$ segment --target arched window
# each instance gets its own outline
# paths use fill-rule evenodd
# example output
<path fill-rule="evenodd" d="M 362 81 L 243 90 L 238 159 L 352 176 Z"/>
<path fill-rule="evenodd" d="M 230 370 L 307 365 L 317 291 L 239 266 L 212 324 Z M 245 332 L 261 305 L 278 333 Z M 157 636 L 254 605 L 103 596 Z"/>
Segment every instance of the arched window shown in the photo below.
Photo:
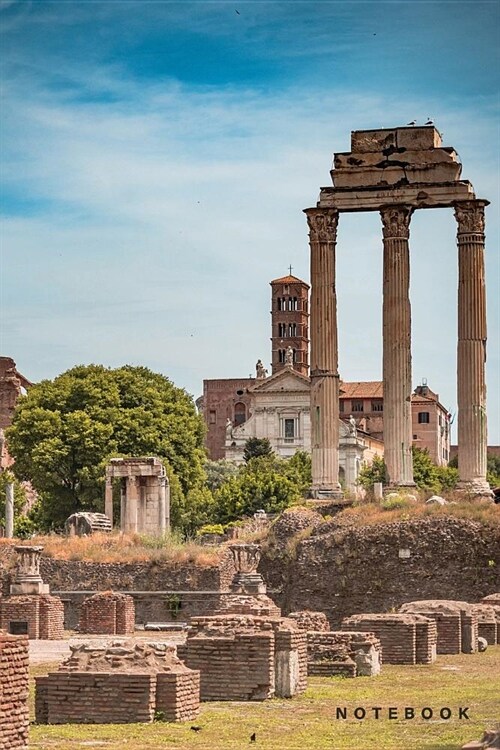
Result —
<path fill-rule="evenodd" d="M 241 402 L 237 402 L 234 407 L 234 424 L 237 426 L 245 422 L 246 420 L 246 408 L 245 404 Z"/>
<path fill-rule="evenodd" d="M 290 323 L 288 327 L 288 335 L 291 337 L 295 337 L 297 334 L 297 324 L 295 323 Z"/>

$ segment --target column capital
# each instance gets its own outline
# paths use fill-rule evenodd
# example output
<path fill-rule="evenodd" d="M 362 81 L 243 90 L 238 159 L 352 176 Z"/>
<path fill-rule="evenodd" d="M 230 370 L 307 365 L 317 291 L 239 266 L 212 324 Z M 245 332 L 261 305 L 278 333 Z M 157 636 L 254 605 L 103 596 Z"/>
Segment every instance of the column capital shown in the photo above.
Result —
<path fill-rule="evenodd" d="M 485 224 L 484 209 L 487 202 L 483 200 L 471 200 L 469 201 L 458 202 L 454 204 L 454 214 L 458 225 L 457 232 L 458 235 L 465 234 L 484 234 Z"/>
<path fill-rule="evenodd" d="M 414 209 L 410 206 L 400 206 L 391 205 L 380 208 L 380 213 L 383 225 L 383 239 L 409 239 L 409 228 L 411 216 Z"/>
<path fill-rule="evenodd" d="M 306 215 L 309 228 L 309 236 L 311 241 L 322 242 L 331 242 L 335 243 L 337 238 L 337 230 L 339 213 L 336 209 L 324 208 L 311 208 L 303 210 Z"/>

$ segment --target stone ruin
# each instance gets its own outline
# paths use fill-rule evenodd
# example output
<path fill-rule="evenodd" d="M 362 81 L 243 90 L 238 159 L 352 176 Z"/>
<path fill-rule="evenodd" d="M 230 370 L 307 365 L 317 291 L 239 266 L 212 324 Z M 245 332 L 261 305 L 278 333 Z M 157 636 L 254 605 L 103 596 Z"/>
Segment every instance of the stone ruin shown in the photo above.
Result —
<path fill-rule="evenodd" d="M 170 528 L 170 487 L 165 468 L 159 459 L 155 457 L 112 458 L 106 469 L 105 502 L 105 514 L 113 526 L 113 483 L 115 479 L 119 479 L 121 488 L 120 499 L 120 530 L 127 533 L 145 533 L 155 536 L 164 535 Z"/>
<path fill-rule="evenodd" d="M 69 516 L 65 523 L 65 533 L 69 536 L 84 536 L 99 532 L 108 533 L 112 531 L 112 522 L 105 514 L 90 512 L 78 512 Z"/>
<path fill-rule="evenodd" d="M 15 547 L 17 555 L 17 566 L 13 582 L 10 587 L 10 596 L 0 598 L 0 628 L 14 635 L 26 634 L 31 639 L 44 639 L 51 640 L 63 638 L 64 632 L 64 606 L 60 598 L 49 595 L 49 586 L 43 583 L 40 573 L 40 558 L 43 547 L 35 546 L 20 545 Z"/>
<path fill-rule="evenodd" d="M 0 630 L 0 749 L 5 750 L 11 750 L 28 747 L 29 718 L 28 701 L 29 655 L 29 641 L 26 635 L 15 636 Z"/>
<path fill-rule="evenodd" d="M 372 633 L 358 632 L 330 631 L 330 626 L 328 620 L 323 612 L 305 610 L 291 613 L 286 617 L 294 620 L 307 634 L 308 658 L 308 674 L 322 676 L 335 676 L 340 675 L 345 677 L 374 676 L 381 672 L 381 643 Z"/>
<path fill-rule="evenodd" d="M 437 634 L 436 625 L 433 619 L 418 614 L 400 613 L 374 614 L 356 614 L 344 619 L 341 625 L 342 631 L 365 631 L 373 634 L 381 642 L 383 662 L 390 664 L 431 664 L 435 659 Z"/>
<path fill-rule="evenodd" d="M 478 637 L 486 640 L 487 644 L 492 646 L 496 645 L 500 645 L 500 606 L 496 607 L 484 604 L 473 604 L 472 607 L 477 616 Z"/>
<path fill-rule="evenodd" d="M 307 685 L 307 644 L 306 633 L 298 628 L 295 622 L 281 617 L 260 617 L 252 615 L 231 614 L 192 618 L 185 645 L 178 647 L 178 654 L 188 667 L 201 671 L 201 700 L 261 701 L 274 696 L 288 698 L 303 692 Z"/>
<path fill-rule="evenodd" d="M 192 720 L 199 713 L 200 672 L 187 668 L 176 655 L 176 648 L 162 643 L 137 643 L 131 640 L 113 641 L 110 646 L 97 647 L 90 644 L 71 646 L 71 656 L 59 666 L 58 671 L 36 678 L 35 708 L 36 722 L 42 724 L 90 723 L 119 723 L 152 722 L 155 716 L 172 722 Z"/>
<path fill-rule="evenodd" d="M 420 600 L 422 601 L 407 602 L 400 607 L 400 612 L 405 613 L 419 614 L 432 619 L 436 623 L 437 631 L 437 654 L 473 653 L 477 651 L 478 627 L 478 618 L 474 605 L 466 602 L 450 600 Z"/>
<path fill-rule="evenodd" d="M 122 635 L 133 635 L 135 631 L 135 606 L 133 597 L 125 594 L 110 591 L 96 594 L 84 600 L 80 611 L 79 632 L 87 634 Z"/>

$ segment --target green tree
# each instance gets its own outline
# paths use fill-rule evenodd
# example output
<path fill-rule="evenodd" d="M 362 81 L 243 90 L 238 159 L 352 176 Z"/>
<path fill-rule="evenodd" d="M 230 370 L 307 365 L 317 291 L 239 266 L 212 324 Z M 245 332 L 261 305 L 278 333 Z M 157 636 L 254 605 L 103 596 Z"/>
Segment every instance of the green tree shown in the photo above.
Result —
<path fill-rule="evenodd" d="M 364 465 L 359 472 L 358 481 L 360 485 L 366 489 L 371 489 L 375 483 L 386 483 L 386 466 L 383 458 L 376 454 L 373 459 L 372 463 L 368 465 Z"/>
<path fill-rule="evenodd" d="M 214 460 L 206 459 L 204 466 L 206 477 L 206 485 L 211 492 L 213 492 L 225 482 L 229 478 L 234 476 L 238 473 L 238 469 L 235 464 L 223 459 L 219 460 Z"/>
<path fill-rule="evenodd" d="M 422 449 L 414 446 L 412 447 L 413 459 L 413 475 L 416 486 L 420 489 L 427 490 L 431 490 L 438 493 L 442 488 L 439 479 L 438 469 L 437 465 L 433 462 L 427 449 Z"/>
<path fill-rule="evenodd" d="M 274 454 L 252 458 L 244 465 L 240 467 L 238 475 L 227 480 L 214 492 L 214 521 L 221 523 L 227 523 L 253 514 L 258 510 L 262 509 L 270 513 L 278 513 L 293 504 L 302 501 L 304 480 L 299 474 L 296 466 L 290 464 L 290 460 L 279 459 Z"/>
<path fill-rule="evenodd" d="M 266 438 L 260 438 L 252 437 L 247 440 L 245 444 L 243 457 L 245 462 L 247 462 L 254 458 L 273 455 L 273 452 L 269 440 Z"/>
<path fill-rule="evenodd" d="M 204 426 L 191 398 L 184 390 L 174 386 L 168 378 L 143 367 L 126 366 L 111 370 L 99 365 L 76 366 L 51 381 L 46 380 L 31 388 L 26 396 L 20 399 L 12 425 L 7 431 L 8 448 L 15 459 L 14 470 L 18 478 L 30 480 L 41 496 L 46 526 L 59 527 L 70 513 L 81 510 L 102 510 L 104 467 L 112 456 L 158 456 L 165 462 L 169 476 L 177 478 L 172 483 L 171 501 L 173 517 L 186 518 L 185 504 L 189 492 L 201 488 L 205 479 L 203 442 Z"/>

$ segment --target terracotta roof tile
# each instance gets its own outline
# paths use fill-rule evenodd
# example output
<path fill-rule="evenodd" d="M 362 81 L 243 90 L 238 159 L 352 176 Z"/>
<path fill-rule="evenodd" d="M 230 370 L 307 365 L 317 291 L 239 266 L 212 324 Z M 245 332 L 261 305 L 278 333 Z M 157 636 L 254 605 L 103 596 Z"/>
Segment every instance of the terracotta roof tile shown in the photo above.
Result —
<path fill-rule="evenodd" d="M 274 284 L 283 283 L 281 284 L 297 283 L 306 284 L 304 285 L 308 286 L 308 284 L 299 278 L 292 275 L 288 275 L 281 278 L 275 279 L 270 282 L 270 284 Z"/>
<path fill-rule="evenodd" d="M 341 381 L 340 386 L 341 398 L 383 398 L 383 381 L 365 381 L 347 382 Z"/>

